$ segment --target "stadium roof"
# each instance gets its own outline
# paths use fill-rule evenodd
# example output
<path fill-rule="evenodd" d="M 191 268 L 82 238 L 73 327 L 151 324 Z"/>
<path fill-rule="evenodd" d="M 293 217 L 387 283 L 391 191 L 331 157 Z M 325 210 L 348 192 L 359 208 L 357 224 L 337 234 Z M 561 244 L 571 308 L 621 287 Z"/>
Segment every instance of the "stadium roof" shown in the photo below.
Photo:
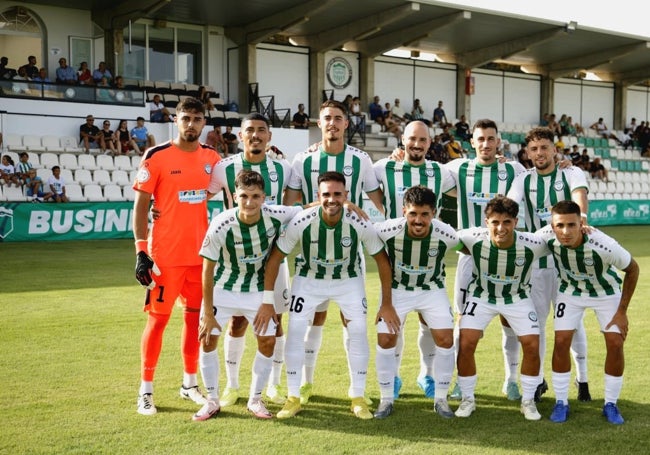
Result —
<path fill-rule="evenodd" d="M 585 27 L 574 22 L 566 23 L 513 15 L 429 0 L 95 0 L 24 0 L 23 3 L 44 4 L 92 11 L 93 21 L 103 28 L 121 27 L 130 19 L 145 18 L 160 21 L 224 27 L 226 35 L 237 44 L 269 42 L 307 46 L 316 52 L 342 48 L 372 57 L 394 49 L 412 50 L 436 54 L 439 60 L 468 68 L 489 67 L 509 70 L 517 69 L 553 78 L 566 77 L 583 77 L 587 71 L 593 73 L 602 80 L 627 84 L 645 83 L 650 77 L 650 42 L 647 38 Z"/>

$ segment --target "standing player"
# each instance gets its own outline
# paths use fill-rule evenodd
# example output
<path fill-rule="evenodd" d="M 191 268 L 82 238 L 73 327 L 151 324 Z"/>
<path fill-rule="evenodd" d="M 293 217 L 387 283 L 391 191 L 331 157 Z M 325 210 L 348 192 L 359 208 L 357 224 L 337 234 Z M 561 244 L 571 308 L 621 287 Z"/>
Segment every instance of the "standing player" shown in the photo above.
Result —
<path fill-rule="evenodd" d="M 441 417 L 450 418 L 454 416 L 447 402 L 447 392 L 450 385 L 454 367 L 453 335 L 454 319 L 445 285 L 444 257 L 447 250 L 459 244 L 456 233 L 452 227 L 434 218 L 436 211 L 436 196 L 428 187 L 417 185 L 408 189 L 403 196 L 403 217 L 375 224 L 375 228 L 385 244 L 392 267 L 392 300 L 399 319 L 403 324 L 408 313 L 414 310 L 425 321 L 429 337 L 435 341 L 436 354 L 434 358 L 436 378 L 434 409 Z M 394 388 L 393 380 L 397 375 L 397 360 L 395 354 L 398 335 L 388 328 L 382 320 L 377 325 L 378 336 L 376 360 L 377 376 L 382 397 L 374 418 L 386 418 L 393 412 Z"/>
<path fill-rule="evenodd" d="M 276 328 L 279 323 L 275 315 L 276 311 L 271 305 L 262 305 L 264 265 L 275 238 L 283 226 L 295 215 L 301 211 L 300 207 L 271 206 L 265 205 L 265 180 L 258 172 L 243 169 L 237 175 L 235 182 L 236 191 L 235 195 L 236 207 L 221 213 L 212 220 L 200 252 L 203 257 L 203 303 L 199 337 L 203 341 L 200 357 L 201 371 L 208 395 L 208 400 L 192 418 L 199 421 L 206 420 L 219 413 L 219 360 L 217 345 L 222 326 L 233 316 L 242 316 L 252 323 L 260 317 L 265 324 L 254 327 L 259 347 L 253 365 L 250 392 L 247 408 L 256 417 L 264 419 L 272 417 L 261 398 L 262 390 L 268 379 L 272 367 Z"/>
<path fill-rule="evenodd" d="M 144 310 L 149 314 L 141 342 L 141 382 L 138 401 L 138 413 L 151 416 L 156 413 L 153 397 L 153 378 L 162 346 L 163 334 L 176 299 L 180 296 L 184 307 L 182 339 L 181 345 L 184 368 L 183 381 L 180 396 L 202 405 L 206 401 L 198 389 L 196 373 L 199 353 L 198 328 L 202 295 L 201 282 L 201 259 L 198 253 L 208 225 L 207 214 L 207 189 L 213 167 L 221 159 L 214 150 L 198 141 L 205 123 L 203 104 L 198 99 L 188 98 L 178 104 L 176 120 L 178 135 L 174 140 L 150 149 L 144 155 L 133 187 L 135 191 L 133 226 L 137 254 L 136 279 L 147 288 Z M 152 199 L 163 214 L 148 227 L 149 210 Z"/>
<path fill-rule="evenodd" d="M 383 319 L 390 332 L 398 332 L 400 324 L 391 302 L 391 273 L 390 264 L 382 242 L 371 225 L 343 207 L 347 194 L 344 175 L 337 172 L 325 172 L 319 177 L 318 194 L 320 205 L 303 211 L 292 220 L 285 232 L 278 240 L 268 260 L 265 275 L 265 304 L 272 296 L 272 290 L 281 261 L 296 245 L 300 245 L 300 254 L 296 260 L 296 273 L 293 280 L 287 340 L 285 349 L 288 393 L 287 401 L 276 417 L 287 418 L 295 416 L 301 409 L 300 388 L 302 380 L 302 370 L 305 357 L 305 334 L 317 308 L 324 303 L 335 299 L 343 315 L 349 335 L 347 354 L 351 385 L 347 394 L 352 398 L 351 410 L 359 419 L 373 419 L 364 398 L 369 354 L 366 317 L 367 307 L 362 262 L 361 244 L 377 263 L 381 286 L 382 299 L 376 320 Z"/>
<path fill-rule="evenodd" d="M 501 144 L 496 123 L 488 119 L 482 119 L 475 123 L 470 141 L 477 154 L 476 159 L 455 159 L 445 165 L 455 178 L 457 195 L 457 229 L 485 226 L 484 208 L 493 197 L 506 195 L 516 176 L 525 169 L 522 165 L 514 161 L 501 162 L 497 161 L 497 153 Z M 510 400 L 519 400 L 521 396 L 516 382 L 519 359 L 518 339 L 513 331 L 501 317 L 503 330 L 504 359 L 506 374 L 503 390 Z M 454 296 L 456 308 L 460 315 L 464 305 L 468 285 L 472 277 L 472 262 L 469 256 L 461 254 L 458 261 L 456 273 Z M 452 398 L 461 398 L 457 388 L 452 393 Z M 456 349 L 460 346 L 456 340 Z"/>
<path fill-rule="evenodd" d="M 499 196 L 488 202 L 485 212 L 487 228 L 473 228 L 459 231 L 458 236 L 472 260 L 473 270 L 460 320 L 460 342 L 457 361 L 458 381 L 462 395 L 462 400 L 455 414 L 459 417 L 469 417 L 476 408 L 474 393 L 477 381 L 475 354 L 476 347 L 490 321 L 497 315 L 503 316 L 518 336 L 523 350 L 521 377 L 523 393 L 521 404 L 521 412 L 527 420 L 539 420 L 541 416 L 535 407 L 534 394 L 539 381 L 539 326 L 533 304 L 529 296 L 531 268 L 535 260 L 549 253 L 545 243 L 531 233 L 516 232 L 518 209 L 518 204 L 504 196 Z"/>
<path fill-rule="evenodd" d="M 383 195 L 383 206 L 387 220 L 403 216 L 403 200 L 405 192 L 414 185 L 423 185 L 433 190 L 434 194 L 439 195 L 444 193 L 455 196 L 454 190 L 455 182 L 448 170 L 434 161 L 425 160 L 425 156 L 431 144 L 431 139 L 427 125 L 421 121 L 412 121 L 406 126 L 402 139 L 404 147 L 404 160 L 396 160 L 388 158 L 377 161 L 373 166 L 377 179 L 380 183 Z M 420 322 L 420 328 L 418 336 L 418 345 L 420 352 L 420 372 L 417 379 L 417 383 L 428 398 L 434 398 L 435 384 L 433 377 L 433 357 L 435 353 L 435 345 L 430 329 L 419 314 Z M 401 331 L 395 350 L 397 361 L 396 375 L 394 381 L 396 399 L 402 382 L 399 374 L 403 344 L 403 331 Z M 436 210 L 440 210 L 442 198 L 438 198 Z"/>
<path fill-rule="evenodd" d="M 562 201 L 553 206 L 551 224 L 538 233 L 546 240 L 555 260 L 555 265 L 560 277 L 560 282 L 554 317 L 555 340 L 552 367 L 552 383 L 557 401 L 550 417 L 551 421 L 559 423 L 567 420 L 569 414 L 568 395 L 571 362 L 569 351 L 574 333 L 581 321 L 586 309 L 593 308 L 605 338 L 606 350 L 604 387 L 605 386 L 603 414 L 611 424 L 623 424 L 624 420 L 616 405 L 622 387 L 624 367 L 624 342 L 629 331 L 627 310 L 638 280 L 639 266 L 629 253 L 612 238 L 597 230 L 584 234 L 584 222 L 579 205 L 572 201 Z M 621 291 L 621 282 L 616 269 L 626 272 Z"/>
<path fill-rule="evenodd" d="M 309 149 L 297 155 L 293 162 L 291 179 L 286 192 L 285 204 L 292 205 L 300 199 L 305 206 L 317 200 L 319 175 L 327 171 L 334 171 L 344 174 L 350 201 L 361 208 L 364 191 L 380 211 L 382 207 L 382 194 L 372 169 L 372 161 L 366 153 L 345 143 L 345 134 L 349 123 L 346 106 L 338 101 L 328 100 L 321 105 L 317 124 L 321 130 L 322 138 L 320 143 L 312 145 Z M 322 340 L 322 330 L 326 319 L 328 302 L 326 302 L 316 310 L 314 319 L 307 332 L 305 345 L 306 353 L 301 399 L 304 405 L 312 394 L 315 364 Z"/>
<path fill-rule="evenodd" d="M 270 158 L 265 152 L 272 136 L 268 120 L 260 114 L 254 113 L 246 116 L 242 121 L 239 133 L 239 139 L 244 148 L 243 153 L 232 155 L 219 162 L 213 172 L 208 189 L 211 194 L 222 192 L 225 208 L 236 207 L 235 188 L 235 181 L 238 174 L 242 169 L 253 170 L 263 175 L 265 186 L 266 204 L 282 204 L 284 192 L 291 174 L 291 167 L 285 160 L 279 161 Z M 239 372 L 245 345 L 245 334 L 248 324 L 246 317 L 235 316 L 231 321 L 228 332 L 224 339 L 224 347 L 227 382 L 226 388 L 221 397 L 221 406 L 226 407 L 235 403 L 239 395 Z M 267 397 L 273 402 L 283 404 L 285 399 L 278 390 L 284 358 L 284 336 L 281 323 L 281 314 L 288 310 L 289 274 L 287 263 L 283 261 L 275 288 L 276 293 L 275 302 L 278 320 L 272 371 L 266 393 Z"/>
<path fill-rule="evenodd" d="M 558 201 L 573 200 L 578 204 L 585 219 L 588 213 L 587 182 L 582 170 L 574 166 L 562 168 L 554 162 L 555 149 L 553 131 L 546 127 L 539 127 L 531 130 L 525 138 L 527 154 L 534 164 L 533 168 L 518 175 L 506 196 L 518 203 L 523 203 L 525 208 L 525 227 L 528 232 L 534 232 L 550 223 L 551 209 Z M 557 276 L 551 255 L 540 258 L 533 267 L 531 282 L 531 296 L 540 324 L 540 377 L 543 381 L 538 385 L 534 400 L 538 402 L 548 387 L 543 372 L 546 344 L 545 328 L 551 304 L 555 299 L 557 291 Z M 587 380 L 586 335 L 582 322 L 573 340 L 572 351 L 577 370 L 578 400 L 591 401 Z"/>

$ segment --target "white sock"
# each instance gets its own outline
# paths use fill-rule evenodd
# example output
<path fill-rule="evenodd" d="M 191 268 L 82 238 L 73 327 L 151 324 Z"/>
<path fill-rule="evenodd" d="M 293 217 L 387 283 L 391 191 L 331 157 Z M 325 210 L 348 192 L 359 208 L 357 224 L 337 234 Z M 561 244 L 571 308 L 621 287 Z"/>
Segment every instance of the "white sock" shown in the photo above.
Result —
<path fill-rule="evenodd" d="M 239 373 L 241 362 L 245 348 L 245 336 L 239 337 L 233 337 L 228 334 L 224 338 L 224 348 L 227 383 L 227 387 L 237 389 L 239 389 Z"/>
<path fill-rule="evenodd" d="M 304 372 L 303 383 L 314 383 L 314 377 L 315 365 L 322 341 L 322 336 L 323 326 L 314 326 L 312 325 L 308 327 L 304 342 Z"/>
<path fill-rule="evenodd" d="M 402 329 L 398 334 L 395 349 L 395 372 L 394 376 L 400 376 L 400 371 L 404 346 L 404 332 Z"/>
<path fill-rule="evenodd" d="M 436 346 L 435 350 L 436 354 L 433 360 L 434 365 L 434 369 L 436 373 L 435 378 L 435 394 L 434 399 L 446 399 L 450 386 L 454 368 L 454 351 L 453 347 L 447 348 L 443 348 Z"/>
<path fill-rule="evenodd" d="M 505 382 L 517 382 L 517 374 L 519 367 L 519 359 L 520 345 L 514 330 L 510 327 L 502 326 L 502 347 L 504 359 L 505 377 Z"/>
<path fill-rule="evenodd" d="M 377 379 L 379 384 L 380 394 L 381 400 L 393 399 L 394 395 L 394 382 L 396 362 L 396 357 L 395 355 L 396 347 L 383 349 L 378 344 L 376 347 L 376 359 L 375 359 Z"/>
<path fill-rule="evenodd" d="M 305 335 L 308 328 L 308 321 L 289 317 L 285 349 L 285 359 L 288 395 L 299 398 L 303 367 L 305 360 Z"/>
<path fill-rule="evenodd" d="M 195 374 L 183 373 L 183 380 L 182 384 L 185 388 L 189 388 L 194 387 L 198 385 L 197 376 L 196 372 Z"/>
<path fill-rule="evenodd" d="M 587 337 L 583 319 L 581 321 L 572 338 L 571 350 L 571 354 L 576 370 L 576 377 L 579 382 L 588 382 L 587 353 Z"/>
<path fill-rule="evenodd" d="M 568 397 L 571 372 L 560 373 L 553 371 L 552 374 L 552 383 L 555 395 L 557 401 L 561 401 L 568 406 Z"/>
<path fill-rule="evenodd" d="M 604 380 L 605 390 L 604 397 L 605 395 L 605 403 L 610 403 L 616 404 L 618 399 L 619 398 L 623 383 L 623 376 L 618 376 L 618 377 L 605 374 Z"/>
<path fill-rule="evenodd" d="M 147 393 L 153 393 L 153 382 L 151 381 L 141 381 L 141 383 L 139 391 L 139 395 L 143 395 Z"/>
<path fill-rule="evenodd" d="M 276 386 L 280 384 L 281 380 L 281 375 L 284 362 L 285 336 L 284 335 L 275 338 L 275 345 L 273 355 L 273 362 L 270 376 L 268 385 L 272 385 Z"/>
<path fill-rule="evenodd" d="M 436 350 L 436 346 L 430 329 L 427 325 L 420 323 L 418 335 L 418 344 L 420 355 L 420 370 L 419 377 L 427 376 L 434 377 L 434 367 Z"/>
<path fill-rule="evenodd" d="M 249 395 L 249 403 L 260 399 L 264 387 L 268 380 L 271 370 L 273 361 L 273 357 L 266 357 L 258 350 L 256 353 L 252 369 L 252 377 Z"/>
<path fill-rule="evenodd" d="M 350 339 L 348 355 L 348 365 L 350 377 L 350 387 L 348 393 L 349 397 L 353 398 L 358 397 L 363 397 L 365 393 L 367 374 L 369 359 L 369 348 L 367 334 L 367 323 L 365 319 L 349 321 L 347 327 Z"/>
<path fill-rule="evenodd" d="M 534 400 L 534 395 L 538 385 L 540 384 L 540 375 L 533 376 L 521 374 L 520 376 L 522 389 L 522 401 Z"/>
<path fill-rule="evenodd" d="M 477 376 L 476 374 L 472 376 L 457 376 L 457 381 L 461 391 L 463 399 L 475 399 L 474 393 L 477 381 Z"/>
<path fill-rule="evenodd" d="M 218 349 L 206 353 L 201 348 L 199 356 L 199 363 L 200 369 L 208 399 L 218 400 L 219 394 L 219 358 Z"/>

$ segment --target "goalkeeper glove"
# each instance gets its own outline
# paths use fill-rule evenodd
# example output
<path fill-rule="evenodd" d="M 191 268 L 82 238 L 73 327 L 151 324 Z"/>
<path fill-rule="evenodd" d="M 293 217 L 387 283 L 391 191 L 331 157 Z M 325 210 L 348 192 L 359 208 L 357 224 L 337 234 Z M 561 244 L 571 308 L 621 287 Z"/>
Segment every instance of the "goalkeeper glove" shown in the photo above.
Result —
<path fill-rule="evenodd" d="M 136 260 L 135 275 L 136 279 L 140 284 L 148 289 L 152 289 L 156 286 L 151 273 L 152 272 L 156 275 L 160 275 L 160 270 L 149 255 L 144 251 L 140 251 L 137 253 Z"/>

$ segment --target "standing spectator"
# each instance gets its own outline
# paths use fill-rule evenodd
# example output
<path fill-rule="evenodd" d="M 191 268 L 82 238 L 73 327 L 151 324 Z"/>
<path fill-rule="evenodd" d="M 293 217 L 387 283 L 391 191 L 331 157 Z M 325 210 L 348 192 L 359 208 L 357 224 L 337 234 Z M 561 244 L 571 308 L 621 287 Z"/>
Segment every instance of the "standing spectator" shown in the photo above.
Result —
<path fill-rule="evenodd" d="M 103 123 L 103 127 L 100 133 L 101 133 L 99 137 L 100 141 L 100 147 L 102 152 L 108 154 L 117 155 L 118 153 L 117 141 L 115 137 L 115 133 L 110 129 L 111 125 L 110 120 L 105 120 Z"/>
<path fill-rule="evenodd" d="M 80 131 L 80 144 L 83 145 L 85 152 L 88 153 L 90 152 L 90 148 L 100 148 L 100 131 L 98 127 L 94 123 L 94 118 L 91 114 L 86 117 L 86 123 L 82 124 L 79 129 Z"/>
<path fill-rule="evenodd" d="M 233 155 L 239 153 L 238 147 L 239 141 L 236 135 L 232 131 L 232 126 L 228 125 L 224 134 L 223 133 L 223 138 L 227 146 L 227 155 Z"/>
<path fill-rule="evenodd" d="M 54 202 L 70 202 L 66 194 L 65 183 L 64 179 L 60 175 L 61 170 L 59 166 L 52 166 L 52 175 L 48 179 L 48 183 L 52 196 L 51 196 Z"/>
<path fill-rule="evenodd" d="M 164 105 L 161 100 L 160 95 L 156 94 L 152 100 L 149 104 L 150 116 L 150 121 L 159 123 L 171 121 L 171 114 Z"/>
<path fill-rule="evenodd" d="M 16 70 L 7 66 L 8 64 L 8 57 L 4 56 L 0 58 L 0 79 L 9 80 L 13 79 L 16 75 L 17 74 Z"/>
<path fill-rule="evenodd" d="M 28 172 L 27 176 L 25 179 L 25 190 L 27 198 L 32 198 L 32 202 L 44 202 L 52 197 L 52 192 L 45 192 L 44 183 L 41 177 L 37 175 L 36 169 L 32 168 Z"/>
<path fill-rule="evenodd" d="M 141 116 L 136 119 L 136 125 L 131 131 L 131 138 L 134 142 L 137 147 L 135 150 L 139 155 L 143 154 L 145 150 L 155 145 L 155 139 L 153 135 L 149 133 L 145 125 L 145 119 Z"/>
<path fill-rule="evenodd" d="M 447 119 L 446 114 L 443 108 L 443 102 L 441 99 L 438 103 L 438 107 L 434 109 L 433 114 L 433 124 L 440 126 L 442 129 L 446 126 L 450 125 Z"/>
<path fill-rule="evenodd" d="M 99 83 L 104 76 L 109 84 L 112 84 L 113 77 L 110 71 L 106 68 L 106 64 L 103 61 L 99 63 L 98 68 L 93 71 L 92 77 L 95 83 Z"/>
<path fill-rule="evenodd" d="M 37 61 L 35 56 L 32 55 L 28 57 L 28 63 L 20 67 L 20 68 L 24 68 L 26 77 L 31 80 L 38 76 L 39 72 L 39 68 L 35 65 Z"/>
<path fill-rule="evenodd" d="M 308 129 L 310 120 L 308 115 L 305 111 L 305 107 L 302 103 L 298 105 L 298 111 L 293 115 L 292 124 L 296 129 Z"/>
<path fill-rule="evenodd" d="M 141 340 L 141 379 L 137 407 L 138 414 L 152 415 L 157 412 L 153 398 L 153 380 L 162 346 L 163 336 L 177 298 L 183 305 L 182 355 L 183 359 L 183 380 L 179 393 L 181 397 L 202 405 L 206 402 L 198 387 L 197 378 L 199 351 L 199 314 L 202 296 L 202 260 L 198 254 L 208 226 L 207 213 L 207 189 L 212 168 L 220 159 L 216 151 L 198 142 L 205 123 L 204 103 L 194 98 L 187 98 L 178 104 L 176 122 L 178 133 L 174 139 L 146 152 L 141 162 L 134 186 L 133 230 L 136 247 L 136 280 L 147 288 L 144 308 L 147 313 L 147 321 Z M 154 220 L 149 229 L 149 215 L 152 199 L 163 215 Z"/>
<path fill-rule="evenodd" d="M 206 136 L 205 144 L 212 147 L 223 157 L 228 156 L 228 148 L 221 132 L 221 127 L 218 125 L 213 125 L 213 130 L 208 132 Z"/>
<path fill-rule="evenodd" d="M 381 117 L 383 114 L 383 109 L 380 103 L 380 97 L 378 96 L 374 96 L 373 101 L 373 102 L 369 104 L 368 110 L 370 117 L 371 120 L 376 121 L 377 117 Z"/>
<path fill-rule="evenodd" d="M 4 181 L 5 185 L 11 186 L 13 183 L 17 188 L 21 185 L 15 168 L 14 163 L 10 155 L 3 155 L 1 160 L 0 169 L 0 179 Z"/>
<path fill-rule="evenodd" d="M 79 84 L 84 85 L 94 85 L 94 81 L 92 77 L 91 71 L 89 70 L 87 62 L 84 61 L 80 63 L 80 66 L 77 72 L 77 80 Z"/>
<path fill-rule="evenodd" d="M 77 74 L 75 70 L 67 65 L 67 60 L 63 57 L 59 59 L 59 68 L 56 69 L 56 82 L 61 83 L 72 85 L 77 84 Z"/>

